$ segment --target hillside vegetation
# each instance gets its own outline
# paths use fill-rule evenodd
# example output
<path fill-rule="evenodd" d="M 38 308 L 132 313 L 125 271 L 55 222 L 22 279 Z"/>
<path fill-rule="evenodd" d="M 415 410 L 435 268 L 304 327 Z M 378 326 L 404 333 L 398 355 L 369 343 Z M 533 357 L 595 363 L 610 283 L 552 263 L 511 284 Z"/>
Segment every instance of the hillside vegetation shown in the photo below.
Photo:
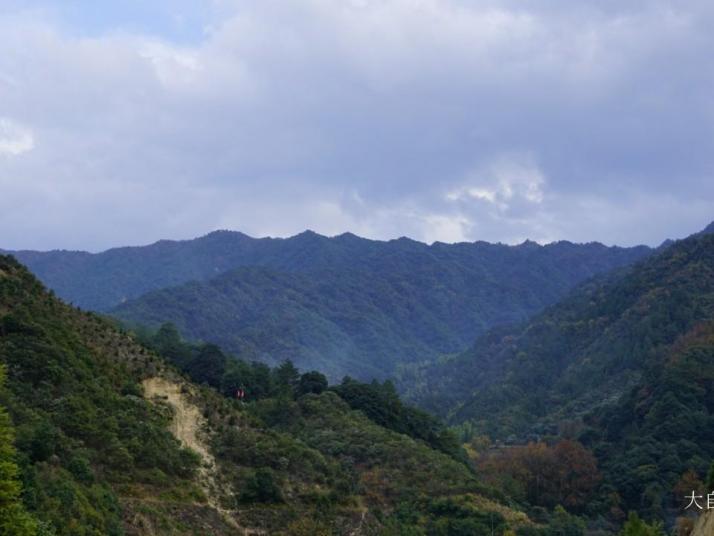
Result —
<path fill-rule="evenodd" d="M 603 475 L 599 504 L 591 503 L 595 511 L 622 518 L 628 510 L 636 510 L 649 519 L 671 520 L 683 511 L 683 489 L 700 489 L 714 454 L 714 234 L 700 234 L 678 242 L 630 269 L 583 285 L 562 302 L 539 314 L 522 327 L 489 332 L 465 353 L 427 367 L 404 370 L 402 380 L 422 406 L 441 413 L 470 437 L 487 436 L 517 444 L 544 438 L 576 438 L 594 452 Z"/>
<path fill-rule="evenodd" d="M 651 250 L 644 248 L 607 248 L 599 244 L 579 245 L 563 242 L 542 246 L 533 243 L 511 246 L 476 243 L 427 245 L 405 239 L 387 242 L 369 241 L 348 234 L 329 239 L 309 232 L 287 240 L 254 240 L 225 231 L 188 243 L 163 243 L 145 249 L 163 260 L 174 258 L 167 252 L 199 247 L 220 253 L 221 272 L 230 262 L 238 266 L 219 275 L 207 274 L 180 286 L 159 289 L 116 306 L 109 312 L 130 324 L 157 327 L 167 321 L 175 323 L 187 338 L 215 342 L 233 353 L 273 365 L 290 358 L 301 368 L 317 368 L 336 381 L 346 374 L 362 379 L 385 378 L 393 374 L 397 364 L 418 362 L 467 348 L 477 335 L 494 326 L 518 322 L 560 298 L 568 289 L 589 276 L 639 260 Z M 133 276 L 139 286 L 166 279 L 166 272 L 183 273 L 196 257 L 186 254 L 169 266 L 156 266 L 149 276 L 135 273 L 146 262 L 139 259 L 115 277 L 107 266 L 88 274 L 86 285 L 80 269 L 71 282 L 84 292 L 98 281 L 98 296 L 109 296 L 123 286 L 121 281 Z M 119 255 L 115 250 L 88 258 L 93 262 Z M 53 275 L 44 277 L 52 286 Z M 208 259 L 204 268 L 214 264 Z"/>
<path fill-rule="evenodd" d="M 10 419 L 0 419 L 0 478 L 11 483 L 9 498 L 17 524 L 28 534 L 89 535 L 165 535 L 261 533 L 298 535 L 341 534 L 505 534 L 510 530 L 525 534 L 548 533 L 547 519 L 536 525 L 501 493 L 479 482 L 445 432 L 438 423 L 402 406 L 387 384 L 360 391 L 353 383 L 328 391 L 324 376 L 312 371 L 301 374 L 288 364 L 276 369 L 231 359 L 219 381 L 238 380 L 250 395 L 242 401 L 220 394 L 207 380 L 202 387 L 183 376 L 176 367 L 197 378 L 211 372 L 195 356 L 223 355 L 215 346 L 193 346 L 166 336 L 163 341 L 175 348 L 148 348 L 102 319 L 63 304 L 12 258 L 0 256 L 0 361 L 8 376 L 0 395 L 0 406 L 5 408 Z M 391 410 L 379 415 L 370 410 L 369 392 L 391 402 Z M 432 435 L 404 424 L 419 416 L 431 425 Z M 166 361 L 156 350 L 167 350 Z M 353 392 L 342 398 L 340 389 Z"/>

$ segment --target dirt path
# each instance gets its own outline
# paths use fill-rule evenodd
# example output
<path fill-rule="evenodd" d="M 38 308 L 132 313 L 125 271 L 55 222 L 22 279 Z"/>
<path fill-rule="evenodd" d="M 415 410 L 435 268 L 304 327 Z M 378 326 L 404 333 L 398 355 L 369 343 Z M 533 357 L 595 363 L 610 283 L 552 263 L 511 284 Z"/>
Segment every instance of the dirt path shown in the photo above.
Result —
<path fill-rule="evenodd" d="M 201 431 L 207 423 L 198 406 L 191 402 L 187 393 L 182 392 L 182 385 L 163 378 L 155 377 L 143 381 L 144 392 L 147 399 L 158 399 L 170 405 L 174 411 L 174 417 L 170 426 L 170 431 L 184 446 L 190 448 L 201 456 L 203 461 L 199 473 L 200 483 L 206 495 L 208 505 L 220 513 L 229 524 L 245 535 L 245 530 L 236 523 L 233 513 L 220 505 L 218 490 L 217 466 L 215 459 L 208 449 L 206 442 L 201 436 Z"/>

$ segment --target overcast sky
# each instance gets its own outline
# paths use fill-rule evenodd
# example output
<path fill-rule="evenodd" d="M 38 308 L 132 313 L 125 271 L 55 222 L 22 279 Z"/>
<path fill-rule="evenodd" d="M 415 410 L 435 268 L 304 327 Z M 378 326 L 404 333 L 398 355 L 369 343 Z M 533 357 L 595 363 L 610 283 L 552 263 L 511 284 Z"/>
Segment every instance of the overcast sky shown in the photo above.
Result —
<path fill-rule="evenodd" d="M 111 246 L 149 243 L 161 238 L 192 238 L 216 229 L 237 229 L 254 236 L 288 236 L 309 228 L 328 236 L 346 231 L 373 238 L 411 237 L 423 241 L 487 240 L 514 243 L 530 238 L 541 242 L 564 239 L 626 245 L 656 243 L 696 231 L 714 219 L 714 4 L 711 0 L 646 1 L 642 0 L 238 0 L 190 1 L 2 0 L 0 12 L 0 248 L 103 250 Z"/>

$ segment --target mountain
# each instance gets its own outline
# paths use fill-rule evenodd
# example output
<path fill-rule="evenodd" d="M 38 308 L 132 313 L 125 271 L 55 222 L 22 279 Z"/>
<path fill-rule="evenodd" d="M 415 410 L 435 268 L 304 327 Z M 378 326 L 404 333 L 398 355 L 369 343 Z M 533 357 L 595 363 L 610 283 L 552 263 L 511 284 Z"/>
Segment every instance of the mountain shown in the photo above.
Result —
<path fill-rule="evenodd" d="M 411 386 L 409 395 L 423 407 L 438 412 L 473 432 L 517 444 L 544 437 L 575 437 L 595 453 L 604 476 L 602 504 L 613 510 L 636 509 L 648 517 L 669 520 L 683 510 L 682 489 L 704 487 L 701 483 L 714 456 L 714 234 L 698 233 L 669 247 L 630 268 L 589 281 L 572 292 L 566 299 L 542 312 L 520 327 L 495 330 L 479 338 L 471 349 L 455 357 L 429 366 L 402 370 L 404 385 Z"/>
<path fill-rule="evenodd" d="M 385 276 L 414 285 L 429 283 L 436 275 L 444 279 L 445 290 L 459 291 L 468 282 L 487 294 L 505 295 L 509 306 L 516 305 L 515 310 L 504 306 L 498 311 L 508 319 L 517 318 L 555 300 L 576 282 L 614 267 L 631 263 L 649 253 L 649 248 L 643 246 L 632 248 L 605 247 L 597 243 L 578 245 L 562 241 L 541 247 L 532 242 L 511 246 L 482 242 L 453 244 L 435 243 L 430 246 L 404 238 L 387 242 L 364 239 L 349 233 L 330 238 L 308 231 L 288 239 L 252 238 L 239 232 L 217 231 L 200 238 L 186 241 L 163 240 L 149 246 L 116 248 L 97 254 L 59 250 L 47 252 L 23 251 L 9 252 L 26 265 L 49 287 L 64 299 L 89 310 L 104 311 L 149 291 L 193 281 L 205 280 L 238 267 L 266 267 L 280 272 L 316 274 L 326 271 L 355 270 L 371 276 Z"/>
<path fill-rule="evenodd" d="M 325 390 L 326 383 L 317 372 L 300 375 L 287 364 L 275 370 L 225 357 L 215 345 L 191 346 L 162 331 L 162 345 L 149 348 L 100 317 L 61 303 L 12 257 L 0 256 L 0 369 L 7 373 L 0 395 L 0 525 L 7 534 L 93 536 L 105 535 L 282 534 L 291 536 L 333 534 L 514 534 L 549 534 L 547 524 L 533 522 L 501 493 L 482 484 L 457 454 L 431 448 L 429 437 L 408 422 L 434 422 L 396 403 L 390 385 L 365 387 L 349 382 L 336 390 Z M 179 366 L 192 377 L 211 378 L 216 361 L 227 367 L 221 385 L 229 380 L 247 382 L 245 401 L 225 397 L 208 385 L 199 386 L 174 367 Z M 563 524 L 563 513 L 556 513 L 552 522 Z"/>
<path fill-rule="evenodd" d="M 333 379 L 349 374 L 362 378 L 384 377 L 392 373 L 397 363 L 418 361 L 465 349 L 477 335 L 494 326 L 518 322 L 552 303 L 580 281 L 647 256 L 652 251 L 645 247 L 629 248 L 608 247 L 595 243 L 581 245 L 563 242 L 541 246 L 530 241 L 517 246 L 474 243 L 428 245 L 406 239 L 384 242 L 367 240 L 348 234 L 328 239 L 310 231 L 289 239 L 252 239 L 239 233 L 219 232 L 188 242 L 162 242 L 142 248 L 122 248 L 95 255 L 69 252 L 17 253 L 59 296 L 92 309 L 107 310 L 128 323 L 143 323 L 155 328 L 167 321 L 174 322 L 188 338 L 218 342 L 234 353 L 275 363 L 289 356 L 302 367 L 324 369 Z"/>

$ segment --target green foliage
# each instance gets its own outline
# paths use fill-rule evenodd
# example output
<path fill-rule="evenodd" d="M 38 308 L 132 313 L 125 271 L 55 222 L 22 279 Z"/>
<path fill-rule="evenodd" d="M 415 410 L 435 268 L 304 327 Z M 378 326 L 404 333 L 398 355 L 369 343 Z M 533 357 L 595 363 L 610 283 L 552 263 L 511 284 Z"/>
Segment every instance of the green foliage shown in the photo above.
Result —
<path fill-rule="evenodd" d="M 137 396 L 143 371 L 150 366 L 150 357 L 126 337 L 98 318 L 67 307 L 48 294 L 19 264 L 7 257 L 0 257 L 0 364 L 7 368 L 7 386 L 0 391 L 0 403 L 7 408 L 15 424 L 24 502 L 28 510 L 59 535 L 85 536 L 122 534 L 122 515 L 116 490 L 122 486 L 179 486 L 192 479 L 199 463 L 194 454 L 183 449 L 167 429 L 167 415 L 158 408 Z"/>
<path fill-rule="evenodd" d="M 319 372 L 315 371 L 312 371 L 301 374 L 297 388 L 297 392 L 299 396 L 307 394 L 319 394 L 326 390 L 328 386 L 327 378 Z"/>
<path fill-rule="evenodd" d="M 569 513 L 561 506 L 557 506 L 547 518 L 545 524 L 541 525 L 529 525 L 518 528 L 516 532 L 516 536 L 582 536 L 586 533 L 586 524 L 584 519 Z"/>
<path fill-rule="evenodd" d="M 381 384 L 375 380 L 369 384 L 356 381 L 346 376 L 341 384 L 332 388 L 335 392 L 353 408 L 364 412 L 366 416 L 376 423 L 387 428 L 424 441 L 432 447 L 460 460 L 465 460 L 465 455 L 456 437 L 437 419 L 425 412 L 406 405 L 401 402 L 392 382 L 387 380 Z"/>
<path fill-rule="evenodd" d="M 484 512 L 471 508 L 452 498 L 433 500 L 429 506 L 429 511 L 437 517 L 428 525 L 427 534 L 437 536 L 460 536 L 498 534 L 502 534 L 505 528 L 504 519 L 499 514 L 492 512 Z"/>
<path fill-rule="evenodd" d="M 241 502 L 246 502 L 275 503 L 282 502 L 282 494 L 279 487 L 275 481 L 274 472 L 268 468 L 260 468 L 244 483 L 240 498 Z"/>
<path fill-rule="evenodd" d="M 245 391 L 246 401 L 262 399 L 274 395 L 280 390 L 291 395 L 296 385 L 294 379 L 290 378 L 292 363 L 286 362 L 273 372 L 267 365 L 255 361 L 250 363 L 225 354 L 219 347 L 213 344 L 192 344 L 182 340 L 178 331 L 173 324 L 165 323 L 154 333 L 145 329 L 139 331 L 137 335 L 144 344 L 163 356 L 197 383 L 204 383 L 219 390 L 228 397 L 235 397 L 239 389 Z"/>
<path fill-rule="evenodd" d="M 619 536 L 665 536 L 665 533 L 662 527 L 662 524 L 656 522 L 651 525 L 640 519 L 638 515 L 634 512 L 631 512 L 625 525 L 619 534 Z"/>
<path fill-rule="evenodd" d="M 218 346 L 211 344 L 207 344 L 200 347 L 195 357 L 183 368 L 196 383 L 205 383 L 215 387 L 219 387 L 226 370 L 227 361 L 226 357 Z"/>
<path fill-rule="evenodd" d="M 166 324 L 153 335 L 149 331 L 142 332 L 142 340 L 149 346 L 164 354 L 189 375 L 193 381 L 206 383 L 220 389 L 227 397 L 234 397 L 239 388 L 246 392 L 245 402 L 267 400 L 254 410 L 263 421 L 272 426 L 283 424 L 294 418 L 294 407 L 289 402 L 290 398 L 313 394 L 319 394 L 328 388 L 327 378 L 317 370 L 301 374 L 291 361 L 287 360 L 272 370 L 265 364 L 255 362 L 251 363 L 224 355 L 215 345 L 194 345 L 183 341 L 174 325 Z M 332 389 L 354 409 L 361 410 L 375 423 L 395 431 L 424 441 L 432 447 L 464 462 L 466 457 L 455 435 L 437 419 L 427 413 L 404 404 L 400 400 L 392 382 L 387 380 L 382 383 L 375 381 L 367 384 L 345 377 L 342 383 Z M 211 371 L 212 377 L 208 380 L 205 371 Z"/>
<path fill-rule="evenodd" d="M 341 508 L 350 508 L 356 501 L 374 512 L 394 511 L 384 519 L 385 534 L 438 534 L 465 531 L 492 519 L 497 529 L 507 526 L 500 515 L 482 506 L 476 497 L 483 495 L 499 498 L 498 492 L 485 487 L 460 463 L 406 436 L 379 426 L 359 411 L 353 410 L 333 392 L 327 391 L 319 395 L 307 394 L 295 400 L 284 397 L 265 399 L 249 405 L 248 412 L 261 419 L 260 425 L 254 428 L 244 424 L 238 429 L 228 429 L 217 435 L 215 451 L 225 471 L 235 471 L 236 467 L 251 468 L 247 475 L 240 471 L 234 474 L 235 486 L 242 504 L 272 504 L 285 502 L 295 507 L 295 500 L 321 513 L 322 522 L 333 522 Z M 441 499 L 454 501 L 459 507 L 448 511 L 439 504 Z M 276 417 L 276 404 L 291 418 Z M 270 428 L 265 430 L 266 416 L 270 418 Z"/>
<path fill-rule="evenodd" d="M 563 507 L 559 506 L 555 508 L 551 521 L 548 526 L 549 534 L 555 534 L 565 536 L 583 536 L 585 529 L 585 525 L 584 521 L 577 517 L 569 514 Z"/>
<path fill-rule="evenodd" d="M 471 433 L 517 443 L 544 436 L 577 438 L 595 453 L 604 478 L 599 500 L 593 500 L 591 510 L 616 517 L 624 510 L 636 510 L 648 518 L 664 518 L 671 508 L 681 508 L 681 498 L 674 495 L 675 484 L 688 469 L 705 475 L 714 447 L 714 235 L 701 235 L 680 241 L 627 271 L 587 283 L 561 303 L 545 311 L 521 327 L 496 330 L 478 339 L 473 348 L 464 354 L 419 370 L 405 372 L 404 382 L 418 380 L 412 391 L 424 407 L 449 416 L 454 424 L 468 421 Z"/>
<path fill-rule="evenodd" d="M 264 364 L 234 359 L 215 346 L 186 344 L 170 325 L 153 334 L 145 330 L 140 335 L 178 367 L 206 384 L 200 388 L 185 381 L 181 394 L 200 410 L 217 467 L 221 505 L 237 508 L 241 524 L 277 534 L 346 534 L 360 527 L 369 534 L 388 526 L 405 534 L 473 534 L 492 527 L 501 535 L 509 525 L 506 514 L 522 522 L 523 515 L 509 508 L 503 495 L 481 484 L 463 464 L 417 438 L 426 422 L 438 436 L 440 425 L 401 403 L 388 382 L 351 401 L 369 411 L 371 394 L 391 407 L 383 416 L 372 410 L 370 418 L 327 389 L 326 377 L 314 371 L 301 375 L 290 362 L 273 369 Z M 41 520 L 41 534 L 48 528 L 63 536 L 120 536 L 126 524 L 137 523 L 136 532 L 151 526 L 156 534 L 231 533 L 231 529 L 215 528 L 220 519 L 197 487 L 198 456 L 180 446 L 167 429 L 174 415 L 168 406 L 143 400 L 143 379 L 181 377 L 165 361 L 101 319 L 66 306 L 44 292 L 34 279 L 11 259 L 0 257 L 0 358 L 8 370 L 8 383 L 0 398 L 16 422 L 19 470 L 25 508 Z M 236 385 L 250 393 L 243 403 L 233 400 Z M 376 424 L 384 416 L 395 431 Z M 223 398 L 213 386 L 230 396 Z"/>
<path fill-rule="evenodd" d="M 16 461 L 16 454 L 14 446 L 14 431 L 6 410 L 0 405 L 0 534 L 19 536 L 33 536 L 38 534 L 38 524 L 26 510 L 21 500 L 21 484 L 19 478 L 19 471 Z M 5 379 L 5 368 L 0 364 L 0 389 L 2 389 Z"/>
<path fill-rule="evenodd" d="M 364 486 L 382 488 L 385 494 L 396 499 L 412 500 L 421 495 L 433 496 L 469 491 L 489 493 L 462 464 L 420 442 L 409 437 L 384 428 L 371 421 L 361 412 L 350 410 L 349 406 L 334 393 L 329 391 L 318 396 L 310 395 L 300 398 L 297 402 L 300 417 L 284 428 L 309 446 L 320 451 L 323 455 L 345 460 L 362 468 L 362 481 Z"/>
<path fill-rule="evenodd" d="M 347 374 L 363 380 L 392 376 L 399 364 L 412 363 L 463 350 L 490 327 L 521 321 L 563 296 L 575 284 L 595 274 L 636 261 L 651 252 L 646 248 L 607 248 L 599 244 L 578 245 L 562 242 L 541 247 L 533 243 L 511 246 L 481 243 L 429 246 L 405 239 L 387 242 L 368 241 L 349 236 L 326 238 L 310 233 L 284 240 L 253 240 L 240 234 L 223 232 L 181 243 L 162 242 L 149 247 L 117 250 L 96 255 L 63 252 L 21 254 L 35 272 L 63 297 L 88 308 L 108 311 L 128 324 L 156 327 L 171 320 L 189 340 L 210 341 L 248 361 L 259 360 L 272 366 L 291 358 L 302 370 L 319 370 L 335 381 Z"/>
<path fill-rule="evenodd" d="M 298 369 L 294 365 L 292 361 L 288 359 L 274 370 L 274 384 L 281 393 L 292 394 L 298 386 L 300 379 L 300 374 Z"/>
<path fill-rule="evenodd" d="M 236 388 L 244 389 L 248 395 L 241 406 L 251 418 L 242 418 L 240 426 L 221 426 L 214 435 L 214 451 L 223 471 L 233 482 L 238 504 L 276 508 L 283 503 L 299 509 L 313 509 L 320 514 L 319 530 L 338 522 L 340 510 L 352 508 L 355 502 L 366 503 L 378 513 L 405 499 L 421 498 L 411 506 L 417 517 L 404 516 L 404 501 L 400 505 L 401 517 L 387 516 L 384 522 L 388 530 L 417 534 L 427 530 L 437 533 L 472 530 L 488 515 L 498 527 L 505 526 L 498 514 L 491 515 L 481 507 L 461 501 L 471 514 L 447 520 L 439 508 L 432 508 L 430 499 L 466 493 L 483 493 L 500 498 L 497 492 L 481 486 L 464 464 L 464 457 L 456 440 L 439 421 L 420 411 L 402 404 L 391 382 L 364 384 L 348 379 L 330 393 L 326 377 L 315 370 L 302 375 L 289 360 L 272 369 L 261 363 L 250 363 L 224 354 L 223 378 L 213 380 L 229 398 L 234 398 Z M 190 376 L 203 369 L 190 365 L 200 359 L 202 346 L 183 342 L 174 327 L 163 327 L 155 334 L 145 331 L 140 334 L 146 343 L 159 351 L 168 349 L 172 360 Z M 290 525 L 290 531 L 304 532 L 309 525 L 301 519 Z M 450 457 L 436 451 L 431 447 L 440 449 Z"/>

